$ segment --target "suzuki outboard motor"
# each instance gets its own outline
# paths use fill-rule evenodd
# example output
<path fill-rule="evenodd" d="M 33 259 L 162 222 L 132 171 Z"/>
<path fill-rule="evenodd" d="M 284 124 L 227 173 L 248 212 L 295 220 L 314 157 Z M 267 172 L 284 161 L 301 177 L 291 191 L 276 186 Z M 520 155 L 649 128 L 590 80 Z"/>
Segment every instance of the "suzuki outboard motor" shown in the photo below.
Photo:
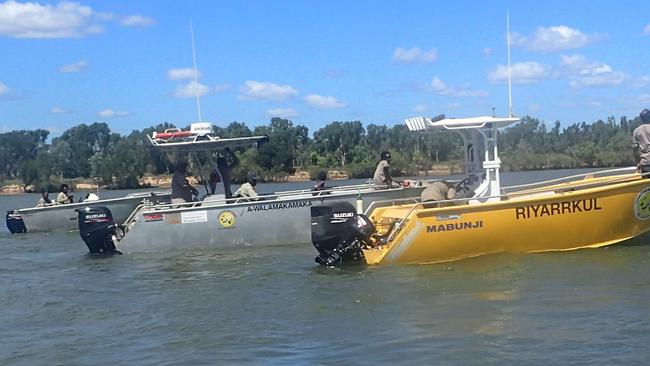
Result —
<path fill-rule="evenodd" d="M 114 243 L 116 234 L 117 225 L 113 221 L 112 215 L 110 211 L 107 207 L 97 206 L 89 206 L 84 208 L 80 208 L 75 210 L 78 214 L 78 221 L 80 234 L 92 255 L 103 255 L 122 254 L 116 248 Z"/>
<path fill-rule="evenodd" d="M 7 211 L 6 218 L 6 222 L 8 230 L 13 234 L 18 233 L 26 233 L 27 231 L 26 227 L 22 218 L 22 215 L 17 211 L 11 210 Z"/>
<path fill-rule="evenodd" d="M 375 231 L 375 227 L 365 215 L 357 215 L 354 206 L 347 202 L 333 202 L 333 203 L 311 207 L 311 224 L 312 243 L 319 253 L 315 261 L 324 266 L 332 266 L 345 262 L 357 262 L 364 259 L 362 248 L 368 241 Z"/>

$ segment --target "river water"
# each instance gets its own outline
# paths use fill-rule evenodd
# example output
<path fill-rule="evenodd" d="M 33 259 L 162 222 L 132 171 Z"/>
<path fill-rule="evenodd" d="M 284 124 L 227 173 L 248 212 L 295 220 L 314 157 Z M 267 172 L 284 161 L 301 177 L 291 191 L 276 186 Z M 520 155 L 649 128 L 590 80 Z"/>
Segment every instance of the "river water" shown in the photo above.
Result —
<path fill-rule="evenodd" d="M 545 365 L 572 364 L 607 365 L 646 365 L 650 359 L 650 245 L 641 240 L 625 245 L 560 253 L 494 255 L 438 265 L 321 268 L 312 261 L 316 253 L 310 245 L 236 249 L 220 251 L 185 251 L 133 254 L 104 258 L 91 258 L 77 232 L 10 235 L 3 226 L 0 237 L 0 365 L 305 365 L 316 364 L 345 365 L 406 364 L 502 365 L 506 364 Z M 504 173 L 503 183 L 514 184 L 573 173 L 565 172 Z M 0 196 L 0 210 L 33 205 L 39 195 Z M 261 192 L 307 185 L 260 185 Z M 101 192 L 102 197 L 121 195 L 125 192 Z"/>

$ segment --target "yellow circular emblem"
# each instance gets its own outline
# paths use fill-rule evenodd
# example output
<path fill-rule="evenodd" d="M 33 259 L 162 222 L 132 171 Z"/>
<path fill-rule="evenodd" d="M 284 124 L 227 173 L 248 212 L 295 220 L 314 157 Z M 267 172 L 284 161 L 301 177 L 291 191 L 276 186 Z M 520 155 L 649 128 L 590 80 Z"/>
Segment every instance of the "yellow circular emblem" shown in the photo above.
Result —
<path fill-rule="evenodd" d="M 643 220 L 650 218 L 650 187 L 647 187 L 638 193 L 635 199 L 634 204 L 634 211 L 637 218 Z"/>
<path fill-rule="evenodd" d="M 220 223 L 222 227 L 227 228 L 232 227 L 236 222 L 236 218 L 235 214 L 231 211 L 226 210 L 226 211 L 221 212 L 218 217 L 219 223 Z"/>

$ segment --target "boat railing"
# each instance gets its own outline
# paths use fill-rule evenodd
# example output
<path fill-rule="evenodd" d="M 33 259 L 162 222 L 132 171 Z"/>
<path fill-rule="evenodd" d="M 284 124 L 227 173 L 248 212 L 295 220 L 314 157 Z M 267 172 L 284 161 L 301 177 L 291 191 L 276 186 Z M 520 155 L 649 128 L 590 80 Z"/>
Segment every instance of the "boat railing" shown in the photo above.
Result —
<path fill-rule="evenodd" d="M 515 191 L 515 192 L 504 193 L 504 195 L 510 198 L 538 194 L 545 192 L 555 192 L 557 193 L 569 191 L 573 191 L 604 186 L 612 184 L 621 183 L 632 180 L 637 180 L 641 177 L 645 177 L 650 176 L 650 173 L 644 173 L 644 174 L 620 176 L 614 176 L 610 179 L 605 180 L 589 181 L 582 183 L 574 184 L 564 187 L 559 186 L 547 187 L 541 187 Z M 550 182 L 554 184 L 559 182 Z M 583 176 L 581 174 L 577 177 Z M 615 170 L 610 170 L 611 172 Z M 588 176 L 589 174 L 584 175 Z"/>
<path fill-rule="evenodd" d="M 534 187 L 542 185 L 547 185 L 555 183 L 560 183 L 567 180 L 574 180 L 578 178 L 583 178 L 590 176 L 594 177 L 599 176 L 604 176 L 614 174 L 612 173 L 628 172 L 632 173 L 632 172 L 636 171 L 636 167 L 626 167 L 624 168 L 620 168 L 610 169 L 584 173 L 557 178 L 543 181 L 510 186 L 502 187 L 502 191 L 505 192 L 508 190 L 520 189 L 521 188 Z"/>
<path fill-rule="evenodd" d="M 131 213 L 123 223 L 120 224 L 125 228 L 126 232 L 127 231 L 130 224 L 134 221 L 137 216 L 147 205 L 143 204 L 139 204 Z"/>
<path fill-rule="evenodd" d="M 361 195 L 371 192 L 404 190 L 404 187 L 392 188 L 389 189 L 371 184 L 362 184 L 358 185 L 334 187 L 329 189 L 316 191 L 308 189 L 289 191 L 284 191 L 271 194 L 261 194 L 257 197 L 250 198 L 248 197 L 224 198 L 178 203 L 165 203 L 153 205 L 150 208 L 156 210 L 181 209 L 188 209 L 202 207 L 222 206 L 237 204 L 259 204 L 297 199 L 332 198 L 345 195 Z"/>
<path fill-rule="evenodd" d="M 368 206 L 364 212 L 364 215 L 369 216 L 375 209 L 397 205 L 404 205 L 410 203 L 417 204 L 421 202 L 421 199 L 418 197 L 410 197 L 408 198 L 389 199 L 374 201 Z"/>
<path fill-rule="evenodd" d="M 365 184 L 350 185 L 330 187 L 324 190 L 315 191 L 310 189 L 306 189 L 292 190 L 277 192 L 276 194 L 281 196 L 285 195 L 306 194 L 304 193 L 315 194 L 319 193 L 328 194 L 333 192 L 348 191 L 352 191 L 360 189 L 375 188 L 379 188 L 373 184 L 367 183 L 363 183 Z"/>

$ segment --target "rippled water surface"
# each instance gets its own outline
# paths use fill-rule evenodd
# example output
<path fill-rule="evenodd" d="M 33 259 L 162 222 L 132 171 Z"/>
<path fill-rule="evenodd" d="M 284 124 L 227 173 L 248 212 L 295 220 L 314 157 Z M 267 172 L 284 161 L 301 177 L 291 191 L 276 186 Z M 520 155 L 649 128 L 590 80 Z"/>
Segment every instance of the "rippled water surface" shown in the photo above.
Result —
<path fill-rule="evenodd" d="M 309 245 L 205 251 L 146 253 L 99 259 L 90 257 L 77 232 L 10 236 L 3 226 L 0 239 L 0 365 L 118 365 L 281 364 L 449 364 L 472 365 L 533 364 L 646 365 L 650 357 L 650 247 L 645 238 L 626 245 L 561 253 L 488 256 L 441 265 L 322 268 L 313 263 L 314 251 Z M 0 196 L 1 210 L 33 204 L 37 195 Z M 505 175 L 504 180 L 518 181 L 519 175 Z"/>

